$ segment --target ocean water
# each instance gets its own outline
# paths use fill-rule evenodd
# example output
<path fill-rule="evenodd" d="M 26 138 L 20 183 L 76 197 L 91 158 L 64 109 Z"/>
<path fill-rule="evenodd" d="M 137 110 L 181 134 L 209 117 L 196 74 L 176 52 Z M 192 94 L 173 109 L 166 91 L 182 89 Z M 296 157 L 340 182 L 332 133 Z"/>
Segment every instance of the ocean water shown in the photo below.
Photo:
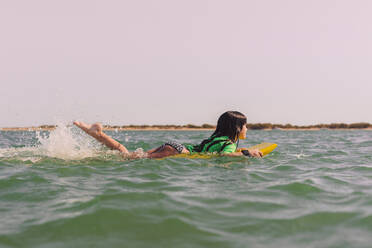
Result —
<path fill-rule="evenodd" d="M 372 247 L 372 131 L 347 131 L 323 130 L 317 131 L 248 131 L 246 140 L 240 141 L 240 147 L 246 147 L 263 142 L 277 143 L 278 147 L 274 152 L 262 159 L 240 157 L 236 158 L 216 157 L 207 160 L 179 158 L 125 160 L 118 153 L 106 149 L 76 128 L 63 126 L 52 132 L 0 132 L 0 247 L 224 247 Z M 155 147 L 169 140 L 176 140 L 182 143 L 197 143 L 210 135 L 211 131 L 120 131 L 107 133 L 133 150 L 141 148 L 145 150 Z"/>

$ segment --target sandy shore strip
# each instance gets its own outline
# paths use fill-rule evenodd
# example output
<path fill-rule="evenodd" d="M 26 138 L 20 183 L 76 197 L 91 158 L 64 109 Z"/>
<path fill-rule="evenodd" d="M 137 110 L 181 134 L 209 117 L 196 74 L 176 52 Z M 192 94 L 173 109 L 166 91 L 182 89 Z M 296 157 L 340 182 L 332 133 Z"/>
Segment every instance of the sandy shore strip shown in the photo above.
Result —
<path fill-rule="evenodd" d="M 107 126 L 102 129 L 105 131 L 199 131 L 203 130 L 204 131 L 214 131 L 216 128 L 201 128 L 203 127 L 198 128 L 176 127 L 177 128 L 171 127 L 115 127 L 107 127 Z M 330 130 L 372 130 L 372 127 L 366 128 L 278 128 L 270 129 L 272 128 L 258 129 L 249 129 L 247 130 L 270 131 L 274 130 L 293 131 L 307 131 Z M 56 126 L 50 126 L 46 127 L 44 126 L 40 127 L 36 127 L 32 126 L 33 127 L 8 127 L 0 128 L 0 131 L 52 131 L 56 129 Z"/>
<path fill-rule="evenodd" d="M 209 130 L 213 131 L 216 129 L 212 128 L 183 128 L 185 127 L 179 128 L 159 128 L 155 127 L 141 128 L 135 128 L 131 127 L 125 128 L 121 128 L 103 127 L 104 132 L 105 131 L 186 131 Z M 52 131 L 56 129 L 56 127 L 7 127 L 3 128 L 0 128 L 0 131 Z"/>

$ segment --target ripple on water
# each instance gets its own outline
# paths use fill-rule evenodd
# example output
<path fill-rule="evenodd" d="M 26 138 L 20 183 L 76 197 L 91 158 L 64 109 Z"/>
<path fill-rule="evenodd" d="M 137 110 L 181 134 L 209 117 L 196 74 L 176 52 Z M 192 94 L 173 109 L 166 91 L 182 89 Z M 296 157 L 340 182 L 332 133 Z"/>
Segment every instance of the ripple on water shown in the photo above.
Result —
<path fill-rule="evenodd" d="M 277 190 L 293 195 L 297 196 L 301 198 L 304 197 L 311 196 L 314 194 L 318 194 L 324 192 L 322 189 L 310 184 L 312 182 L 306 181 L 308 182 L 303 181 L 305 182 L 298 182 L 286 183 L 275 185 L 268 188 L 272 190 Z"/>
<path fill-rule="evenodd" d="M 183 247 L 188 247 L 195 242 L 195 247 L 202 247 L 203 243 L 210 246 L 223 247 L 227 242 L 212 241 L 216 234 L 211 231 L 198 226 L 186 217 L 182 217 L 165 212 L 160 209 L 143 214 L 143 208 L 125 210 L 121 209 L 101 208 L 94 211 L 70 218 L 65 218 L 27 227 L 17 234 L 10 235 L 5 239 L 0 239 L 11 245 L 18 246 L 22 244 L 22 239 L 27 238 L 29 247 L 37 246 L 41 243 L 47 243 L 54 246 L 63 247 L 79 244 L 85 246 L 97 246 L 104 245 L 108 243 L 115 247 L 121 247 L 123 240 L 135 246 L 146 246 L 151 243 L 155 244 L 151 247 L 167 247 L 171 245 Z M 59 244 L 50 241 L 55 239 Z M 58 239 L 56 239 L 56 233 L 58 233 Z"/>

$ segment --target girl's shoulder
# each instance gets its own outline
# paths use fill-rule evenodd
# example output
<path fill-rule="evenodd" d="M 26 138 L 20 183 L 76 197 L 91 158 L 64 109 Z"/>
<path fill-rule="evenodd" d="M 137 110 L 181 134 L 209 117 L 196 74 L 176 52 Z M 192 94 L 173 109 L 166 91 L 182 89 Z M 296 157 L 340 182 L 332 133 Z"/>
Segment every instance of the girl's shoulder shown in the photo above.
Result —
<path fill-rule="evenodd" d="M 233 143 L 229 143 L 231 144 L 228 144 L 224 147 L 223 148 L 221 151 L 221 153 L 231 153 L 236 152 L 237 148 L 237 144 Z"/>

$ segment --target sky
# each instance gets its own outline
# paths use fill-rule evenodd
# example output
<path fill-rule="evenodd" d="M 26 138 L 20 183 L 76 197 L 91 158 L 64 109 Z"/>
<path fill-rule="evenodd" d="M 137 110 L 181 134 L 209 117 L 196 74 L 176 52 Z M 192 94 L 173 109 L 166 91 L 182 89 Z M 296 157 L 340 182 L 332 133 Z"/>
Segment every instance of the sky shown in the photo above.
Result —
<path fill-rule="evenodd" d="M 116 125 L 143 124 L 215 124 L 219 115 L 228 110 L 238 110 L 246 115 L 250 123 L 265 122 L 303 125 L 339 122 L 372 122 L 372 0 L 362 0 L 147 0 L 127 1 L 123 0 L 1 0 L 0 5 L 0 127 L 25 126 L 48 124 L 78 120 Z"/>

